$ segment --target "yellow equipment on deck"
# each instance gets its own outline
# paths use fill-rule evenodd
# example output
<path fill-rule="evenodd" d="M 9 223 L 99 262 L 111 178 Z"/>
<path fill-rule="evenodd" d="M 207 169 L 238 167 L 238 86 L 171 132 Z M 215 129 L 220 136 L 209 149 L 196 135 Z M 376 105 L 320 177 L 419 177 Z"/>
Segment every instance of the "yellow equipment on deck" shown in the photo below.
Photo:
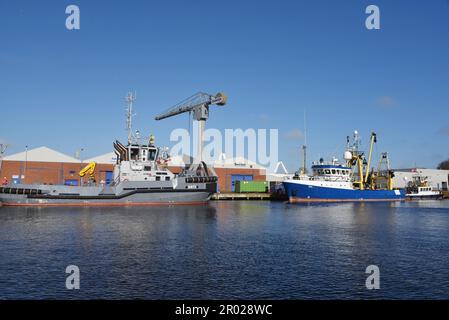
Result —
<path fill-rule="evenodd" d="M 354 181 L 354 185 L 361 190 L 369 189 L 374 190 L 381 188 L 385 188 L 388 190 L 393 190 L 393 180 L 394 174 L 390 167 L 388 153 L 383 152 L 379 161 L 377 172 L 371 166 L 371 162 L 374 144 L 377 143 L 377 136 L 374 132 L 371 134 L 369 151 L 367 162 L 362 153 L 361 153 L 356 149 L 351 152 L 349 158 L 347 158 L 347 166 L 353 168 L 351 167 L 357 166 L 358 170 L 358 180 Z M 386 170 L 381 170 L 382 165 L 385 161 L 386 166 Z M 354 135 L 358 135 L 357 131 Z"/>
<path fill-rule="evenodd" d="M 88 172 L 89 175 L 89 180 L 94 180 L 94 174 L 96 166 L 96 163 L 94 162 L 90 162 L 89 164 L 85 166 L 81 171 L 80 169 L 79 175 L 80 177 L 84 177 Z"/>

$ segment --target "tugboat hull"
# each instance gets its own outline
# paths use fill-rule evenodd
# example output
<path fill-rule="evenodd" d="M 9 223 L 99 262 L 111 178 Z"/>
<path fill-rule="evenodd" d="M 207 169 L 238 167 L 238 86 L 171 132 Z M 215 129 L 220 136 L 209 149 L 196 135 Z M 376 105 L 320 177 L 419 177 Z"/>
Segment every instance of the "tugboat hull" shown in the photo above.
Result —
<path fill-rule="evenodd" d="M 182 194 L 168 196 L 164 193 L 156 194 L 149 196 L 141 197 L 131 196 L 121 199 L 105 199 L 101 198 L 89 199 L 84 198 L 74 199 L 34 198 L 36 199 L 31 199 L 24 197 L 2 197 L 1 201 L 3 206 L 140 206 L 163 205 L 195 205 L 206 204 L 210 198 L 210 194 L 206 192 L 198 192 L 194 193 Z"/>
<path fill-rule="evenodd" d="M 139 206 L 162 205 L 185 205 L 202 204 L 207 203 L 212 194 L 216 192 L 216 182 L 192 184 L 182 184 L 174 188 L 173 186 L 157 187 L 151 187 L 147 184 L 143 183 L 129 183 L 126 187 L 120 186 L 120 188 L 106 187 L 79 187 L 36 185 L 18 185 L 0 188 L 0 201 L 3 206 Z"/>

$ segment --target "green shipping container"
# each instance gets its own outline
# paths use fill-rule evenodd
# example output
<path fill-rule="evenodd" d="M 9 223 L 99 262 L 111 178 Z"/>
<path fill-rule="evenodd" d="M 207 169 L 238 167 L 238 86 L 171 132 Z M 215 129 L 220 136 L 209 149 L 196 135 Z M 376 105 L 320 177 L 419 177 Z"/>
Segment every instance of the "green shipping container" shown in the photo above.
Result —
<path fill-rule="evenodd" d="M 238 193 L 264 193 L 268 192 L 268 182 L 266 181 L 236 181 L 235 184 L 235 192 Z"/>

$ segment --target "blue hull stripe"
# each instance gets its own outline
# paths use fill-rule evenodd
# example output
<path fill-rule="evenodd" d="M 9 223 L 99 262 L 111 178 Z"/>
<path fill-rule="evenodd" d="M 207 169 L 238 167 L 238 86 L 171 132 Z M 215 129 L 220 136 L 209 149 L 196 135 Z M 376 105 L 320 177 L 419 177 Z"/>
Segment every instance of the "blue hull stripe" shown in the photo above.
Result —
<path fill-rule="evenodd" d="M 300 184 L 294 183 L 284 182 L 285 189 L 288 196 L 291 200 L 304 201 L 383 201 L 405 200 L 405 194 L 404 190 L 359 190 L 357 189 L 353 190 L 334 188 L 314 186 Z"/>

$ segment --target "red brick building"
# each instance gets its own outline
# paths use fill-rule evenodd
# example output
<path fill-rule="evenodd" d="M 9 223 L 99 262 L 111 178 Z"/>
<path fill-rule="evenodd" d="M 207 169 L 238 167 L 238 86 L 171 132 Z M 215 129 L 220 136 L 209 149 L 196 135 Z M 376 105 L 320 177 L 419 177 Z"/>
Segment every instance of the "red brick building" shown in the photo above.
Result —
<path fill-rule="evenodd" d="M 79 175 L 79 171 L 90 162 L 90 158 L 82 162 L 75 158 L 66 155 L 46 147 L 38 148 L 19 153 L 4 157 L 0 166 L 0 177 L 2 181 L 5 176 L 10 183 L 48 184 L 56 184 L 79 185 L 88 177 L 82 178 Z M 113 164 L 98 163 L 94 174 L 97 182 L 111 180 L 113 169 Z"/>

